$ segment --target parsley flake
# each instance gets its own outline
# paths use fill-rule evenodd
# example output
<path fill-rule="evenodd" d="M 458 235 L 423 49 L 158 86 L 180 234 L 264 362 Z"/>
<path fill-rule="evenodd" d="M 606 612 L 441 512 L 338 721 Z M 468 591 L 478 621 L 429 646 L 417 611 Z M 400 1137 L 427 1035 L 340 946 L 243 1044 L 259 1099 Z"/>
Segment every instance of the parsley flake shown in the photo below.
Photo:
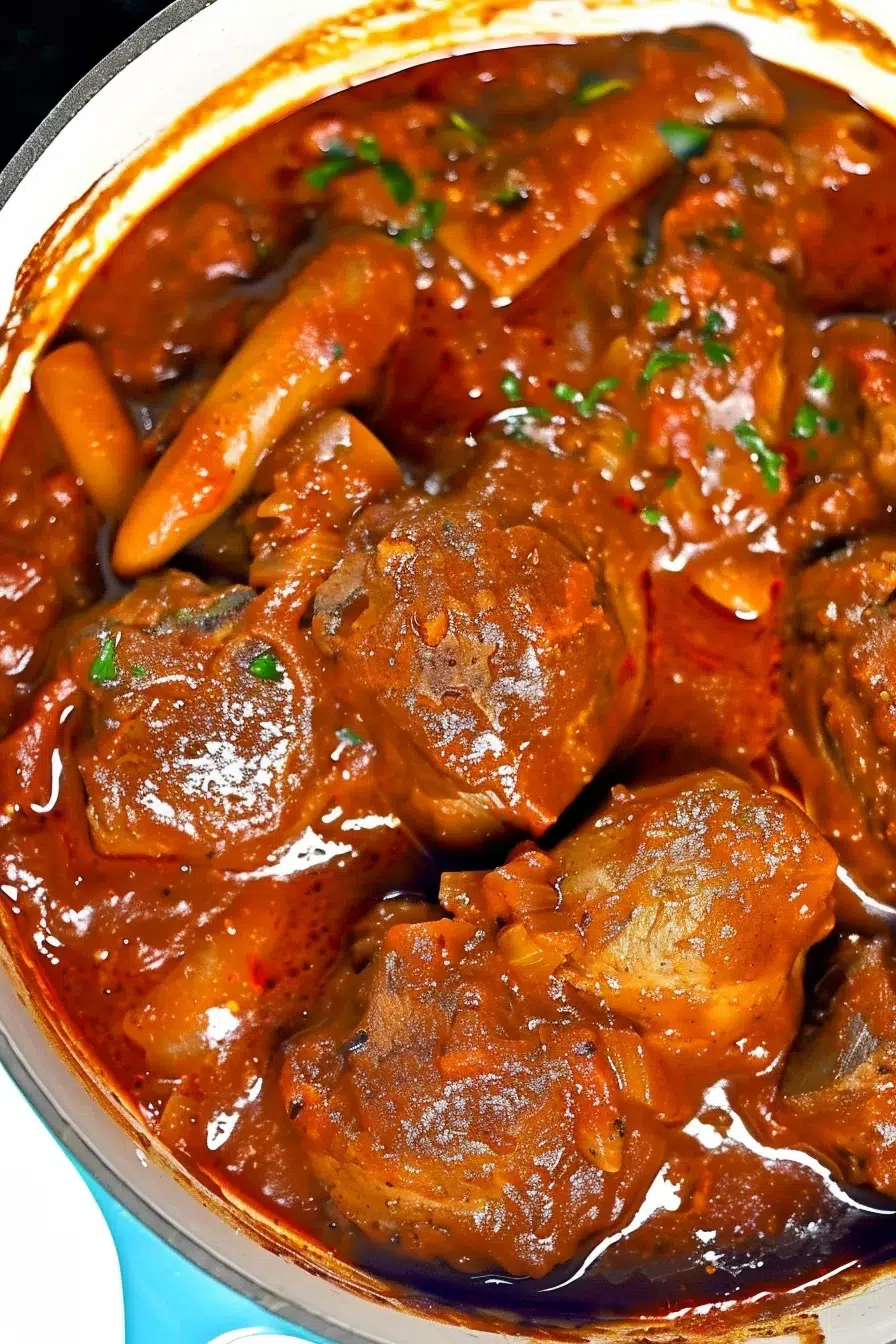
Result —
<path fill-rule="evenodd" d="M 803 439 L 812 438 L 819 428 L 819 415 L 817 409 L 808 402 L 804 402 L 796 412 L 791 429 L 792 437 Z"/>
<path fill-rule="evenodd" d="M 628 91 L 631 86 L 627 81 L 616 78 L 609 79 L 597 77 L 585 78 L 580 84 L 575 95 L 575 101 L 582 105 L 588 105 L 601 100 L 613 93 Z"/>
<path fill-rule="evenodd" d="M 810 389 L 829 395 L 833 392 L 835 384 L 833 373 L 825 366 L 820 363 L 813 372 L 808 381 L 808 385 Z"/>
<path fill-rule="evenodd" d="M 284 669 L 272 648 L 268 649 L 255 657 L 251 662 L 248 668 L 250 675 L 260 680 L 267 681 L 280 681 L 284 674 Z"/>
<path fill-rule="evenodd" d="M 664 520 L 665 516 L 659 508 L 648 506 L 641 510 L 640 517 L 645 523 L 651 526 L 659 526 Z"/>
<path fill-rule="evenodd" d="M 651 354 L 640 376 L 640 381 L 643 386 L 647 386 L 658 373 L 683 365 L 689 362 L 691 358 L 690 354 L 686 352 L 667 349 L 658 349 Z"/>
<path fill-rule="evenodd" d="M 701 152 L 709 142 L 712 132 L 709 128 L 672 121 L 663 121 L 658 123 L 657 130 L 669 150 L 675 158 L 684 161 Z"/>
<path fill-rule="evenodd" d="M 784 458 L 767 444 L 751 421 L 742 420 L 735 426 L 734 433 L 739 444 L 745 448 L 756 465 L 767 489 L 775 494 L 781 488 L 781 472 L 784 465 Z"/>
<path fill-rule="evenodd" d="M 118 679 L 119 671 L 116 649 L 116 638 L 110 634 L 103 637 L 99 652 L 91 664 L 89 671 L 90 680 L 96 684 L 104 686 L 112 684 Z"/>
<path fill-rule="evenodd" d="M 449 113 L 449 120 L 454 127 L 469 137 L 472 142 L 478 145 L 485 144 L 486 136 L 479 127 L 459 111 L 454 110 Z"/>

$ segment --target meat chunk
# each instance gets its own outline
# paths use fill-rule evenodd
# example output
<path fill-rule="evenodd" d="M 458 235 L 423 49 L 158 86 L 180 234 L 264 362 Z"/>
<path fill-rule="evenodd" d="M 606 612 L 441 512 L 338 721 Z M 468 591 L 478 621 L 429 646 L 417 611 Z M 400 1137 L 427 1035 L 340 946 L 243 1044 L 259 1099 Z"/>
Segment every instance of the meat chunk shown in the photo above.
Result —
<path fill-rule="evenodd" d="M 869 1184 L 896 1197 L 896 1130 L 892 1121 L 896 1110 L 896 968 L 891 947 L 882 940 L 867 940 L 852 934 L 841 941 L 829 970 L 819 986 L 814 1010 L 790 1057 L 783 1078 L 776 1118 L 799 1135 L 799 1142 L 827 1156 L 849 1181 Z"/>
<path fill-rule="evenodd" d="M 598 479 L 571 461 L 555 458 L 539 448 L 508 444 L 495 450 L 462 488 L 443 499 L 418 498 L 392 512 L 382 529 L 345 558 L 317 593 L 313 630 L 320 647 L 334 660 L 343 693 L 358 706 L 374 738 L 394 754 L 394 776 L 406 792 L 409 814 L 420 828 L 443 843 L 472 843 L 505 826 L 542 833 L 602 765 L 628 730 L 639 700 L 645 665 L 644 595 L 636 568 L 618 532 L 613 538 Z"/>
<path fill-rule="evenodd" d="M 423 1259 L 437 1258 L 468 1271 L 499 1265 L 510 1273 L 540 1275 L 570 1256 L 584 1239 L 629 1217 L 663 1158 L 659 1127 L 646 1110 L 623 1096 L 597 1029 L 516 977 L 495 938 L 463 919 L 397 923 L 372 940 L 378 949 L 361 972 L 348 965 L 332 980 L 319 1025 L 289 1042 L 281 1082 L 285 1103 L 315 1175 L 341 1213 L 373 1239 Z"/>
<path fill-rule="evenodd" d="M 782 684 L 792 723 L 782 737 L 782 749 L 803 790 L 811 813 L 835 845 L 854 878 L 879 900 L 896 901 L 896 867 L 893 850 L 896 833 L 896 629 L 892 600 L 896 582 L 896 546 L 888 536 L 874 536 L 847 546 L 807 567 L 795 579 L 788 598 Z"/>
<path fill-rule="evenodd" d="M 525 964 L 553 974 L 603 1008 L 638 1027 L 649 1045 L 686 1058 L 691 1079 L 762 1071 L 791 1043 L 802 1003 L 801 977 L 805 951 L 829 931 L 833 921 L 830 898 L 837 863 L 833 851 L 796 807 L 778 795 L 758 790 L 722 771 L 710 770 L 633 791 L 617 786 L 608 805 L 554 849 L 543 872 L 531 856 L 524 868 L 519 860 L 484 878 L 468 899 L 470 908 L 505 925 L 499 937 L 512 940 Z M 463 902 L 452 896 L 451 908 L 463 909 Z"/>
<path fill-rule="evenodd" d="M 327 777 L 318 749 L 319 700 L 314 649 L 295 632 L 285 639 L 250 588 L 210 588 L 188 575 L 170 572 L 142 583 L 106 613 L 100 625 L 84 632 L 70 654 L 74 677 L 90 700 L 86 729 L 78 751 L 78 764 L 88 798 L 88 813 L 93 841 L 101 853 L 211 861 L 222 866 L 249 866 L 271 851 L 277 834 L 298 824 Z"/>
<path fill-rule="evenodd" d="M 634 1021 L 648 1034 L 696 1057 L 709 1052 L 715 1065 L 726 1050 L 748 1072 L 758 1071 L 791 1039 L 801 1004 L 801 975 L 805 951 L 829 931 L 833 922 L 830 896 L 837 862 L 833 851 L 795 806 L 776 794 L 760 791 L 724 772 L 707 771 L 632 792 L 618 787 L 607 807 L 554 851 L 561 868 L 561 906 L 582 930 L 582 941 L 569 960 L 567 978 Z"/>

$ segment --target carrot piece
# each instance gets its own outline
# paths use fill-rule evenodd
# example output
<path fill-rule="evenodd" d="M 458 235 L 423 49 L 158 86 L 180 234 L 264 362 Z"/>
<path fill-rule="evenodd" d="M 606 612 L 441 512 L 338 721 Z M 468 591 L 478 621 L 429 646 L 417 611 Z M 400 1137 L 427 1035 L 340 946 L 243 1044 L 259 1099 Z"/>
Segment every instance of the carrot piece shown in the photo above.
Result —
<path fill-rule="evenodd" d="M 57 433 L 76 472 L 83 480 L 88 493 L 106 516 L 119 517 L 125 512 L 138 487 L 142 474 L 142 459 L 137 435 L 103 369 L 93 348 L 84 341 L 61 346 L 50 354 L 37 367 L 34 377 L 34 387 L 40 403 Z"/>
<path fill-rule="evenodd" d="M 782 96 L 737 37 L 702 29 L 686 51 L 646 42 L 641 52 L 642 81 L 563 116 L 532 137 L 525 147 L 500 154 L 486 172 L 475 157 L 461 176 L 446 218 L 438 233 L 439 241 L 498 297 L 513 298 L 532 284 L 616 207 L 661 176 L 675 159 L 696 152 L 711 127 L 727 122 L 755 121 L 764 125 L 778 125 L 785 115 Z"/>
<path fill-rule="evenodd" d="M 282 300 L 265 316 L 231 360 L 142 487 L 122 523 L 114 546 L 113 563 L 121 575 L 132 576 L 158 567 L 223 514 L 245 492 L 264 453 L 300 416 L 358 395 L 394 341 L 408 327 L 415 291 L 407 257 L 387 236 L 370 233 L 337 238 L 304 268 Z"/>

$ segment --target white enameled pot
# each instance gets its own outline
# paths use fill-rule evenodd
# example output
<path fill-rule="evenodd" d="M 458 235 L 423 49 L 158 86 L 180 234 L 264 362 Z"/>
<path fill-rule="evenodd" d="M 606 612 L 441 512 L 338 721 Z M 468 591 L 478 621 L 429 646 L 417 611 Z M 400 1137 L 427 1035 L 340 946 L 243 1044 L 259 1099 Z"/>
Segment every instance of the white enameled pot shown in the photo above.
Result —
<path fill-rule="evenodd" d="M 314 95 L 389 67 L 470 46 L 713 22 L 739 29 L 761 54 L 845 87 L 878 111 L 896 121 L 896 46 L 896 0 L 841 0 L 842 15 L 878 26 L 880 39 L 841 19 L 832 0 L 506 0 L 378 0 L 359 9 L 355 0 L 176 0 L 84 79 L 41 126 L 0 177 L 0 313 L 9 312 L 0 343 L 0 447 L 15 420 L 38 356 L 82 286 L 135 220 L 223 147 Z M 123 1203 L 185 1254 L 240 1291 L 327 1340 L 417 1344 L 462 1344 L 523 1338 L 398 1302 L 376 1284 L 310 1249 L 300 1264 L 246 1233 L 223 1201 L 194 1191 L 125 1109 L 94 1088 L 63 1023 L 47 1021 L 10 955 L 0 947 L 0 1056 L 52 1129 Z M 816 1318 L 795 1317 L 788 1338 L 842 1344 L 891 1344 L 896 1338 L 896 1277 L 883 1275 L 824 1307 Z M 689 1338 L 681 1320 L 670 1329 L 599 1330 L 576 1336 L 593 1340 Z M 781 1318 L 750 1337 L 781 1339 Z"/>

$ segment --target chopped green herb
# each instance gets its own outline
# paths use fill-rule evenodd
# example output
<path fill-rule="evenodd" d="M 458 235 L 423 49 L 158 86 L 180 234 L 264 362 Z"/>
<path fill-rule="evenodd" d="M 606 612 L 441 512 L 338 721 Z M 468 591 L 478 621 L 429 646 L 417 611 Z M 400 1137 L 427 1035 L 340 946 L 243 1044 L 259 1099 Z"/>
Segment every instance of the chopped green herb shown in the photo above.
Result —
<path fill-rule="evenodd" d="M 840 419 L 832 418 L 825 418 L 823 422 L 826 432 L 831 435 L 836 435 L 841 433 L 843 428 L 843 423 Z"/>
<path fill-rule="evenodd" d="M 449 120 L 454 127 L 469 137 L 475 144 L 480 145 L 485 143 L 486 137 L 481 129 L 460 112 L 455 110 L 449 114 Z"/>
<path fill-rule="evenodd" d="M 404 168 L 397 162 L 393 160 L 383 160 L 378 162 L 378 170 L 397 204 L 402 205 L 408 204 L 413 198 L 415 191 L 414 181 Z"/>
<path fill-rule="evenodd" d="M 361 161 L 372 165 L 379 165 L 381 161 L 381 149 L 375 136 L 367 134 L 363 136 L 357 145 L 356 154 Z"/>
<path fill-rule="evenodd" d="M 664 488 L 669 489 L 673 488 L 677 483 L 681 476 L 681 470 L 676 468 L 671 471 L 667 476 L 664 482 Z"/>
<path fill-rule="evenodd" d="M 702 343 L 704 351 L 711 363 L 717 366 L 723 366 L 731 363 L 733 359 L 733 353 L 730 347 L 726 344 L 710 337 L 704 337 Z"/>
<path fill-rule="evenodd" d="M 818 460 L 818 449 L 811 445 L 806 449 L 806 454 L 809 461 L 814 462 Z"/>
<path fill-rule="evenodd" d="M 392 235 L 397 243 L 406 246 L 418 241 L 427 242 L 432 241 L 445 213 L 445 203 L 440 200 L 421 200 L 417 207 L 417 221 L 410 227 L 399 229 Z"/>
<path fill-rule="evenodd" d="M 525 429 L 529 421 L 536 420 L 546 421 L 552 418 L 549 411 L 538 405 L 516 405 L 501 413 L 499 418 L 506 426 L 505 431 L 506 435 L 515 440 L 524 442 L 530 439 Z"/>
<path fill-rule="evenodd" d="M 306 171 L 304 175 L 305 181 L 316 190 L 325 190 L 331 181 L 338 176 L 354 170 L 356 166 L 355 156 L 349 148 L 338 143 L 330 146 L 323 153 L 323 162 Z"/>
<path fill-rule="evenodd" d="M 597 381 L 588 392 L 586 400 L 593 405 L 602 400 L 606 394 L 618 388 L 620 384 L 620 380 L 615 377 L 607 377 Z"/>
<path fill-rule="evenodd" d="M 650 506 L 641 510 L 640 515 L 641 519 L 649 525 L 654 526 L 661 524 L 665 516 L 660 509 Z"/>
<path fill-rule="evenodd" d="M 119 673 L 116 650 L 116 638 L 110 634 L 103 637 L 99 652 L 90 666 L 89 672 L 90 680 L 99 685 L 109 685 L 117 680 Z"/>
<path fill-rule="evenodd" d="M 274 245 L 272 241 L 265 239 L 255 239 L 254 244 L 257 257 L 259 261 L 264 261 L 270 256 L 274 249 Z"/>
<path fill-rule="evenodd" d="M 663 121 L 658 124 L 657 129 L 670 152 L 680 160 L 686 160 L 699 153 L 705 148 L 711 137 L 711 129 L 673 121 Z"/>
<path fill-rule="evenodd" d="M 744 235 L 744 228 L 740 221 L 734 220 L 727 225 L 725 231 L 727 237 L 734 240 L 741 239 Z"/>
<path fill-rule="evenodd" d="M 519 417 L 522 418 L 530 418 L 544 420 L 551 420 L 551 414 L 547 409 L 539 405 L 529 404 L 522 404 L 508 408 L 503 414 L 505 418 L 511 419 Z"/>
<path fill-rule="evenodd" d="M 554 394 L 561 400 L 573 404 L 579 403 L 584 400 L 584 394 L 580 391 L 569 384 L 561 381 L 555 384 L 554 389 Z"/>
<path fill-rule="evenodd" d="M 565 382 L 558 382 L 554 388 L 555 395 L 561 400 L 573 405 L 584 418 L 591 418 L 595 411 L 597 404 L 610 392 L 619 386 L 619 378 L 609 377 L 597 381 L 586 394 Z"/>
<path fill-rule="evenodd" d="M 835 384 L 834 376 L 826 366 L 819 364 L 813 372 L 808 381 L 808 385 L 810 389 L 821 392 L 828 395 L 833 392 Z"/>
<path fill-rule="evenodd" d="M 649 309 L 647 315 L 648 321 L 656 323 L 662 323 L 668 320 L 670 309 L 669 299 L 664 298 L 659 298 L 654 300 Z"/>
<path fill-rule="evenodd" d="M 347 745 L 357 746 L 363 744 L 364 740 L 361 736 L 349 727 L 345 726 L 337 729 L 335 734 L 338 740 Z"/>
<path fill-rule="evenodd" d="M 249 665 L 248 670 L 253 677 L 266 681 L 280 681 L 284 674 L 283 666 L 272 649 L 268 649 L 255 657 Z"/>
<path fill-rule="evenodd" d="M 631 87 L 628 82 L 620 79 L 609 79 L 594 77 L 584 79 L 580 84 L 575 96 L 575 100 L 582 105 L 588 105 L 602 99 L 615 92 L 628 91 Z"/>
<path fill-rule="evenodd" d="M 767 445 L 757 429 L 750 421 L 742 420 L 735 426 L 734 433 L 739 444 L 747 450 L 751 458 L 756 464 L 767 489 L 772 492 L 776 492 L 780 489 L 781 481 L 780 473 L 784 465 L 784 458 Z"/>
<path fill-rule="evenodd" d="M 499 385 L 501 390 L 510 401 L 519 402 L 522 397 L 522 386 L 519 377 L 512 371 L 507 371 L 502 378 Z"/>
<path fill-rule="evenodd" d="M 725 320 L 723 314 L 717 310 L 713 309 L 708 311 L 702 330 L 701 334 L 705 336 L 716 336 L 725 330 Z"/>
<path fill-rule="evenodd" d="M 344 356 L 344 346 L 340 343 L 336 342 L 332 347 L 330 364 L 333 364 L 341 360 Z"/>
<path fill-rule="evenodd" d="M 511 183 L 506 183 L 495 191 L 493 200 L 508 209 L 518 209 L 525 205 L 528 199 L 528 193 L 522 186 Z"/>
<path fill-rule="evenodd" d="M 680 351 L 664 349 L 658 349 L 651 354 L 640 376 L 641 385 L 647 386 L 658 373 L 680 366 L 689 362 L 691 357 L 689 353 Z"/>
<path fill-rule="evenodd" d="M 133 665 L 131 669 L 131 674 L 134 678 L 141 679 L 148 675 L 147 669 L 143 665 L 138 663 Z"/>
<path fill-rule="evenodd" d="M 632 427 L 628 427 L 625 434 L 625 440 L 627 445 L 632 445 L 638 442 L 639 438 L 639 432 Z"/>
<path fill-rule="evenodd" d="M 809 439 L 817 432 L 819 425 L 819 417 L 817 409 L 808 402 L 804 402 L 796 412 L 791 429 L 791 435 L 796 438 Z"/>

